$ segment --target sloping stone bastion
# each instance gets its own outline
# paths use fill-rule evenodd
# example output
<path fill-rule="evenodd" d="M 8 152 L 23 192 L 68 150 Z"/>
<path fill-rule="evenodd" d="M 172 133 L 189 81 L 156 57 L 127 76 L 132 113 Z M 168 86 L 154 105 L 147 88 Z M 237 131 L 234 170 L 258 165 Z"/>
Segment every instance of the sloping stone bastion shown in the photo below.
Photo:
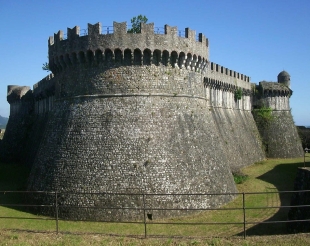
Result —
<path fill-rule="evenodd" d="M 177 215 L 177 211 L 159 211 L 154 208 L 204 208 L 217 207 L 231 200 L 235 196 L 185 196 L 180 194 L 203 193 L 230 193 L 237 192 L 233 179 L 232 171 L 262 160 L 266 157 L 295 157 L 304 155 L 290 111 L 289 100 L 292 93 L 289 87 L 290 75 L 285 72 L 279 73 L 278 82 L 261 82 L 257 85 L 250 82 L 250 77 L 209 61 L 209 42 L 203 34 L 196 35 L 195 31 L 185 28 L 185 37 L 179 37 L 177 28 L 166 25 L 162 34 L 154 33 L 154 24 L 141 24 L 141 33 L 128 33 L 126 23 L 115 23 L 108 33 L 102 34 L 102 24 L 88 25 L 88 34 L 80 35 L 80 27 L 68 28 L 66 38 L 62 31 L 49 38 L 48 45 L 49 67 L 52 73 L 33 86 L 33 90 L 26 86 L 8 86 L 8 101 L 10 105 L 10 116 L 4 138 L 0 143 L 2 161 L 18 161 L 32 166 L 27 190 L 44 191 L 76 192 L 80 194 L 66 194 L 59 198 L 60 205 L 90 206 L 94 208 L 103 206 L 132 207 L 141 207 L 141 197 L 130 196 L 131 193 L 156 194 L 145 199 L 148 207 L 154 218 Z M 117 219 L 121 220 L 138 219 L 141 213 L 123 210 L 63 208 L 59 215 L 64 218 Z M 111 193 L 124 193 L 122 197 L 115 198 Z M 177 196 L 162 196 L 158 194 L 174 194 Z M 43 202 L 52 203 L 47 196 Z M 101 194 L 84 194 L 88 192 Z"/>

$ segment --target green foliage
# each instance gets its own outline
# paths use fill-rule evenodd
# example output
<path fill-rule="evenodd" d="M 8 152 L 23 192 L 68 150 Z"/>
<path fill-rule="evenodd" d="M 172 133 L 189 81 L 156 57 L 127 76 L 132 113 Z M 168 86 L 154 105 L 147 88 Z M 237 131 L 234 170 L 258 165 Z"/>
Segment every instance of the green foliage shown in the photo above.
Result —
<path fill-rule="evenodd" d="M 242 96 L 243 92 L 242 94 L 242 89 L 240 88 L 238 88 L 235 92 L 234 98 L 235 96 L 235 101 L 240 100 L 241 100 Z"/>
<path fill-rule="evenodd" d="M 254 116 L 259 120 L 261 124 L 265 124 L 265 125 L 270 123 L 273 119 L 273 117 L 272 112 L 273 112 L 272 108 L 264 106 L 262 106 L 262 107 L 258 109 L 254 109 L 253 112 L 254 112 Z"/>
<path fill-rule="evenodd" d="M 128 33 L 140 33 L 141 31 L 141 23 L 147 23 L 148 19 L 146 16 L 138 15 L 137 17 L 133 17 L 131 20 L 132 28 L 128 29 Z"/>
<path fill-rule="evenodd" d="M 243 183 L 249 178 L 248 175 L 243 174 L 241 171 L 235 171 L 237 172 L 233 172 L 234 183 L 235 182 L 237 184 L 241 184 Z"/>
<path fill-rule="evenodd" d="M 297 127 L 297 129 L 300 139 L 302 143 L 303 149 L 308 148 L 310 148 L 310 128 L 304 126 L 301 126 Z"/>
<path fill-rule="evenodd" d="M 48 72 L 50 72 L 49 65 L 48 61 L 47 63 L 46 61 L 44 64 L 43 62 L 42 69 L 43 70 L 44 70 Z"/>

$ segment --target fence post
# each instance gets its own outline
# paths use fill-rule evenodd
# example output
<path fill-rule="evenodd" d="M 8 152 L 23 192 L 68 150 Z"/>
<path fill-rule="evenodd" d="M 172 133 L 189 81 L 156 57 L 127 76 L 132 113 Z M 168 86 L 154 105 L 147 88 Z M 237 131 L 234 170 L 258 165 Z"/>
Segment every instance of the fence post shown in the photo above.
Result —
<path fill-rule="evenodd" d="M 146 222 L 146 208 L 145 199 L 145 195 L 143 192 L 143 207 L 144 221 L 144 235 L 146 239 L 147 235 L 147 230 L 146 225 L 147 227 Z"/>
<path fill-rule="evenodd" d="M 242 195 L 243 205 L 243 228 L 244 240 L 246 237 L 246 216 L 245 211 L 246 213 L 245 208 L 245 194 L 243 191 Z"/>
<path fill-rule="evenodd" d="M 56 219 L 56 232 L 58 235 L 59 230 L 58 223 L 58 195 L 56 190 L 55 195 L 55 205 Z"/>

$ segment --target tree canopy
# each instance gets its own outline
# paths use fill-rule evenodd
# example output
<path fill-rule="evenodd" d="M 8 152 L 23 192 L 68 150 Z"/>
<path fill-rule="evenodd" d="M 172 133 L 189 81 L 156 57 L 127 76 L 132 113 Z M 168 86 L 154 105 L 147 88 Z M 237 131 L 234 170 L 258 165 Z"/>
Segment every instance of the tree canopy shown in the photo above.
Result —
<path fill-rule="evenodd" d="M 139 15 L 137 16 L 132 18 L 131 20 L 132 28 L 128 29 L 128 33 L 139 33 L 141 32 L 141 28 L 140 24 L 143 23 L 147 23 L 148 19 L 146 16 Z"/>

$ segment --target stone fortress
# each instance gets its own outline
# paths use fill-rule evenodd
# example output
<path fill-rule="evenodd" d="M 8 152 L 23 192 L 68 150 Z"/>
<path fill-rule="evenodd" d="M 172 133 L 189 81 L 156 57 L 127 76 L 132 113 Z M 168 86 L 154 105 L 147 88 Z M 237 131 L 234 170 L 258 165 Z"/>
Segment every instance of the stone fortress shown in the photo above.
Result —
<path fill-rule="evenodd" d="M 115 218 L 120 220 L 137 219 L 140 215 L 129 210 L 95 209 L 102 206 L 141 207 L 141 197 L 129 195 L 135 193 L 154 194 L 146 197 L 147 206 L 154 218 L 175 215 L 175 211 L 159 211 L 157 207 L 182 208 L 210 208 L 229 202 L 234 196 L 219 195 L 210 197 L 185 195 L 193 193 L 230 193 L 237 192 L 231 172 L 267 158 L 286 158 L 303 156 L 303 150 L 290 112 L 289 99 L 291 95 L 289 74 L 284 71 L 279 74 L 277 82 L 261 82 L 257 85 L 250 82 L 250 77 L 209 61 L 209 41 L 201 32 L 197 39 L 195 31 L 185 28 L 185 37 L 179 37 L 177 28 L 166 25 L 163 34 L 154 33 L 154 24 L 141 24 L 141 33 L 128 33 L 126 23 L 113 22 L 113 32 L 102 34 L 102 24 L 88 25 L 88 35 L 80 35 L 80 27 L 68 28 L 66 39 L 62 31 L 49 38 L 48 45 L 49 67 L 52 73 L 33 86 L 33 90 L 26 86 L 8 86 L 7 100 L 10 104 L 10 116 L 4 138 L 0 143 L 2 160 L 26 163 L 32 167 L 28 183 L 28 190 L 70 192 L 59 199 L 60 205 L 92 206 L 95 210 L 63 209 L 59 215 L 66 218 Z M 124 193 L 122 197 L 115 198 L 112 193 Z M 163 196 L 159 194 L 175 194 L 175 196 Z M 52 202 L 46 197 L 44 202 Z"/>

